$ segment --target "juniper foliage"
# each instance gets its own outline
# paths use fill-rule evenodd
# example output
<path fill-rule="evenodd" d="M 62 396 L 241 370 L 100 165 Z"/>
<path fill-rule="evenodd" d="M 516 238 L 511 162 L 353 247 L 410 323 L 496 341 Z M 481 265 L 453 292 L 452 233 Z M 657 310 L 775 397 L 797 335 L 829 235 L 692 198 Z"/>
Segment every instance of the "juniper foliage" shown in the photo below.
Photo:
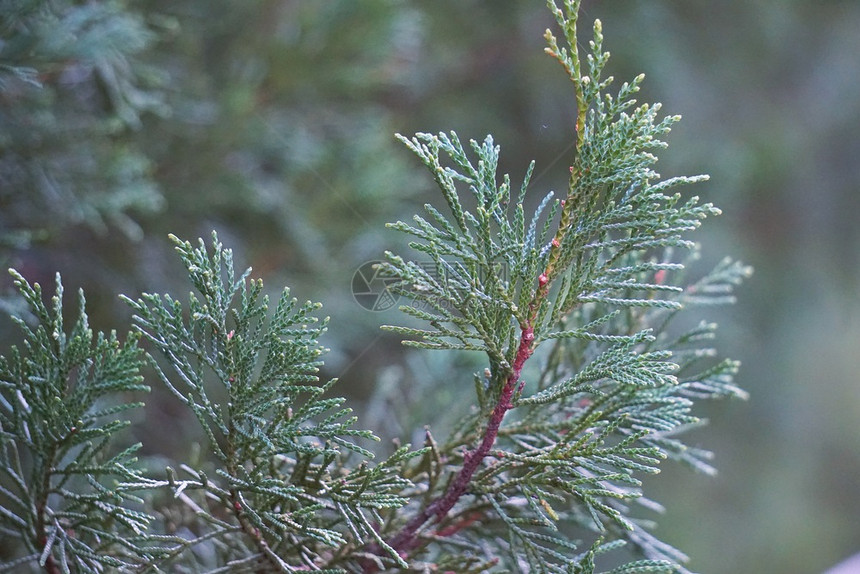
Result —
<path fill-rule="evenodd" d="M 79 315 L 67 333 L 63 316 L 63 287 L 58 275 L 51 307 L 44 305 L 40 285 L 31 285 L 14 271 L 15 283 L 39 323 L 34 328 L 19 320 L 24 337 L 23 348 L 12 347 L 8 357 L 0 357 L 0 524 L 0 533 L 10 546 L 18 543 L 23 553 L 1 564 L 0 571 L 14 571 L 39 565 L 49 572 L 91 572 L 131 565 L 146 557 L 145 545 L 137 545 L 151 518 L 139 508 L 141 499 L 115 485 L 136 477 L 139 469 L 134 454 L 140 444 L 117 449 L 116 438 L 130 422 L 122 418 L 128 410 L 140 408 L 144 403 L 128 400 L 129 394 L 148 390 L 140 374 L 142 359 L 137 336 L 131 333 L 123 344 L 115 334 L 93 333 L 88 324 L 83 291 L 79 292 Z"/>
<path fill-rule="evenodd" d="M 403 307 L 409 324 L 385 327 L 420 349 L 484 353 L 487 368 L 473 376 L 475 402 L 449 436 L 440 441 L 427 429 L 423 447 L 397 446 L 377 461 L 365 444 L 375 436 L 356 427 L 356 418 L 335 393 L 336 381 L 318 380 L 327 320 L 317 317 L 319 304 L 297 302 L 286 288 L 271 306 L 262 281 L 235 271 L 232 252 L 213 237 L 210 245 L 172 238 L 194 290 L 185 302 L 164 293 L 123 298 L 134 312 L 134 328 L 125 341 L 89 330 L 81 293 L 79 320 L 65 332 L 60 281 L 50 310 L 43 303 L 40 287 L 12 274 L 38 325 L 24 324 L 24 351 L 14 348 L 0 363 L 0 529 L 16 545 L 0 564 L 0 571 L 97 572 L 114 570 L 152 572 L 478 572 L 593 573 L 601 570 L 606 554 L 626 546 L 630 561 L 617 551 L 610 573 L 684 572 L 685 555 L 651 535 L 648 512 L 661 508 L 642 493 L 642 480 L 671 458 L 710 474 L 709 453 L 686 445 L 679 434 L 702 423 L 691 410 L 699 400 L 745 396 L 732 380 L 739 366 L 710 348 L 716 325 L 678 320 L 696 306 L 727 303 L 749 268 L 727 259 L 699 281 L 687 280 L 684 264 L 698 252 L 686 235 L 718 209 L 674 190 L 705 177 L 660 178 L 653 165 L 676 116 L 660 117 L 658 105 L 636 104 L 641 75 L 611 94 L 600 21 L 595 21 L 588 53 L 581 58 L 577 38 L 579 1 L 565 0 L 563 7 L 548 3 L 563 33 L 562 41 L 547 31 L 547 52 L 559 61 L 575 86 L 577 123 L 569 186 L 561 199 L 549 192 L 531 214 L 525 209 L 533 162 L 518 189 L 498 170 L 500 150 L 491 137 L 464 145 L 455 132 L 399 137 L 428 168 L 442 191 L 448 213 L 428 204 L 423 215 L 391 226 L 413 237 L 414 258 L 388 253 L 381 270 L 412 303 Z M 122 441 L 125 412 L 142 405 L 129 399 L 146 390 L 140 372 L 151 373 L 195 419 L 205 442 L 197 455 L 166 467 L 140 463 Z"/>
<path fill-rule="evenodd" d="M 183 464 L 178 471 L 168 467 L 166 481 L 142 481 L 132 486 L 144 489 L 170 488 L 186 507 L 169 511 L 171 522 L 195 531 L 196 537 L 181 544 L 207 557 L 195 563 L 189 552 L 185 557 L 191 572 L 206 567 L 207 560 L 241 569 L 292 572 L 329 563 L 324 572 L 343 571 L 333 567 L 353 549 L 369 539 L 387 547 L 374 528 L 380 510 L 405 504 L 403 491 L 412 485 L 402 474 L 404 464 L 421 453 L 402 447 L 378 465 L 367 465 L 371 453 L 354 440 L 375 438 L 369 431 L 357 429 L 343 398 L 323 396 L 337 380 L 320 385 L 316 374 L 324 351 L 318 340 L 328 322 L 314 316 L 320 304 L 297 302 L 285 288 L 271 314 L 261 280 L 248 280 L 249 269 L 236 278 L 232 256 L 214 237 L 211 253 L 202 240 L 198 246 L 173 238 L 198 295 L 191 294 L 186 308 L 169 296 L 149 293 L 136 301 L 127 300 L 135 312 L 135 327 L 167 363 L 152 362 L 158 377 L 194 415 L 206 435 L 212 459 L 199 467 Z"/>
<path fill-rule="evenodd" d="M 590 571 L 594 554 L 624 541 L 647 558 L 617 571 L 679 571 L 684 555 L 652 537 L 635 516 L 633 504 L 653 506 L 642 494 L 638 475 L 656 473 L 661 460 L 671 456 L 709 473 L 708 453 L 687 447 L 674 435 L 700 422 L 691 412 L 692 400 L 745 395 L 731 382 L 738 365 L 732 360 L 701 366 L 715 351 L 706 346 L 716 326 L 704 323 L 685 333 L 674 333 L 671 319 L 692 305 L 722 302 L 750 269 L 729 259 L 698 283 L 682 288 L 684 260 L 677 252 L 695 247 L 683 234 L 698 227 L 701 220 L 720 211 L 695 197 L 685 200 L 673 188 L 705 180 L 704 176 L 663 179 L 653 170 L 654 154 L 679 116 L 658 117 L 660 105 L 637 104 L 633 97 L 645 76 L 621 85 L 615 96 L 608 92 L 613 79 L 602 74 L 607 61 L 600 20 L 595 22 L 589 54 L 581 60 L 577 43 L 578 2 L 566 2 L 563 8 L 550 4 L 568 47 L 547 31 L 548 53 L 560 61 L 574 85 L 577 100 L 576 145 L 567 193 L 561 200 L 548 193 L 534 213 L 526 217 L 524 203 L 533 163 L 514 197 L 509 175 L 498 176 L 499 150 L 490 137 L 465 147 L 455 133 L 400 138 L 426 165 L 444 194 L 450 217 L 427 204 L 427 216 L 391 225 L 415 238 L 409 246 L 431 260 L 432 266 L 389 253 L 385 270 L 414 304 L 402 309 L 427 327 L 386 327 L 409 338 L 407 344 L 422 348 L 482 351 L 487 355 L 488 369 L 475 377 L 477 407 L 449 440 L 440 457 L 461 470 L 449 482 L 428 480 L 428 491 L 437 491 L 435 502 L 394 539 L 404 547 L 431 545 L 446 553 L 465 547 L 492 547 L 487 556 L 509 555 L 509 564 L 541 572 Z M 570 538 L 570 531 L 594 531 L 597 541 L 586 552 Z M 458 524 L 478 521 L 484 530 L 458 529 Z M 475 211 L 464 208 L 463 194 L 471 195 Z M 505 534 L 503 538 L 486 537 L 486 528 Z M 454 527 L 458 536 L 438 536 Z"/>

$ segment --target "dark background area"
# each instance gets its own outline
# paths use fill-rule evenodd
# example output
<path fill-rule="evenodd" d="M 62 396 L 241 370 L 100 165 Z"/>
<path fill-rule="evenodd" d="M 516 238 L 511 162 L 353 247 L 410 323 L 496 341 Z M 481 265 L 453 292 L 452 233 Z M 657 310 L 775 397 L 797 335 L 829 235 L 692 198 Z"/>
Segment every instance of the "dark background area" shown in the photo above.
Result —
<path fill-rule="evenodd" d="M 403 251 L 404 240 L 383 223 L 408 218 L 425 202 L 442 203 L 427 173 L 392 134 L 455 129 L 464 140 L 492 134 L 502 149 L 502 169 L 519 181 L 531 159 L 537 160 L 531 200 L 565 187 L 575 113 L 572 88 L 559 64 L 543 53 L 543 30 L 553 24 L 541 0 L 330 1 L 143 0 L 123 2 L 8 2 L 0 11 L 0 133 L 0 262 L 50 289 L 55 272 L 61 272 L 67 292 L 84 287 L 94 328 L 127 330 L 128 311 L 115 295 L 154 291 L 184 294 L 188 289 L 166 236 L 208 237 L 212 229 L 275 293 L 288 284 L 298 298 L 320 300 L 331 319 L 325 377 L 338 377 L 365 424 L 385 436 L 412 434 L 426 423 L 444 429 L 481 358 L 408 351 L 378 326 L 400 320 L 397 311 L 370 312 L 357 305 L 350 292 L 354 270 L 389 249 Z M 584 2 L 583 40 L 595 17 L 603 21 L 611 72 L 620 82 L 646 72 L 641 101 L 661 101 L 666 113 L 683 115 L 657 165 L 663 176 L 709 173 L 712 180 L 691 190 L 724 210 L 696 236 L 703 246 L 702 270 L 728 254 L 755 266 L 756 274 L 739 292 L 739 304 L 713 315 L 721 324 L 721 349 L 744 363 L 738 382 L 751 393 L 750 401 L 704 405 L 699 412 L 713 422 L 692 441 L 716 453 L 717 478 L 698 477 L 668 464 L 645 492 L 668 507 L 657 533 L 691 555 L 690 569 L 705 573 L 817 574 L 860 548 L 860 298 L 857 293 L 860 270 L 860 4 L 855 1 L 769 0 L 593 0 Z M 155 392 L 136 427 L 150 453 L 182 454 L 195 433 L 171 400 Z M 17 334 L 5 316 L 0 322 L 3 348 L 16 340 Z M 16 308 L 10 279 L 2 280 L 3 306 Z"/>

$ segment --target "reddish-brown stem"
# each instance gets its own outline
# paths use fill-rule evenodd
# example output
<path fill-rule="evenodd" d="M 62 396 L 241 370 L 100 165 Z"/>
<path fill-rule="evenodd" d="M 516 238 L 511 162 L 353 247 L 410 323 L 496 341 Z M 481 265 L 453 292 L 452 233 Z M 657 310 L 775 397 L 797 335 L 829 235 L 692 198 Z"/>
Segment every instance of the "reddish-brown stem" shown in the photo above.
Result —
<path fill-rule="evenodd" d="M 512 400 L 516 393 L 521 392 L 524 383 L 521 379 L 522 369 L 534 350 L 534 328 L 541 304 L 548 296 L 561 243 L 569 227 L 570 211 L 564 210 L 557 235 L 553 240 L 547 267 L 538 279 L 538 285 L 530 304 L 525 324 L 521 325 L 521 335 L 516 355 L 510 372 L 501 391 L 497 402 L 489 418 L 480 443 L 474 450 L 466 453 L 462 466 L 444 493 L 425 507 L 396 534 L 388 541 L 388 545 L 400 556 L 405 558 L 418 545 L 418 531 L 430 520 L 435 518 L 437 522 L 445 518 L 460 498 L 466 493 L 475 473 L 494 445 L 502 422 L 506 414 L 513 406 Z M 360 562 L 366 573 L 374 573 L 378 571 L 378 563 L 366 558 Z M 379 545 L 373 544 L 368 549 L 370 553 L 380 556 L 382 551 Z"/>
<path fill-rule="evenodd" d="M 436 535 L 442 537 L 446 537 L 451 536 L 468 527 L 479 522 L 483 516 L 481 512 L 473 512 L 461 519 L 457 522 L 442 529 L 437 530 Z"/>
<path fill-rule="evenodd" d="M 474 450 L 466 453 L 462 466 L 444 493 L 424 508 L 393 537 L 388 541 L 390 547 L 402 557 L 406 558 L 418 543 L 418 531 L 431 519 L 442 520 L 467 491 L 475 473 L 494 445 L 502 422 L 506 414 L 513 406 L 512 400 L 516 393 L 521 392 L 524 382 L 520 380 L 523 367 L 534 351 L 534 330 L 541 305 L 548 298 L 551 285 L 558 273 L 558 265 L 564 240 L 571 227 L 574 213 L 582 199 L 579 187 L 580 167 L 576 165 L 571 167 L 568 195 L 561 203 L 562 207 L 558 229 L 552 240 L 546 266 L 538 278 L 538 285 L 530 303 L 526 320 L 521 326 L 521 336 L 514 362 L 487 423 L 481 442 Z M 577 1 L 572 14 L 568 14 L 566 36 L 570 41 L 572 66 L 569 70 L 575 85 L 577 102 L 576 141 L 577 158 L 584 143 L 587 108 L 576 41 L 576 18 L 579 6 Z M 377 563 L 367 559 L 361 562 L 366 572 L 374 573 L 378 571 Z M 381 548 L 374 544 L 369 549 L 372 554 L 381 555 Z"/>
<path fill-rule="evenodd" d="M 402 556 L 416 546 L 418 530 L 430 519 L 442 520 L 466 491 L 476 471 L 493 446 L 505 415 L 512 407 L 512 399 L 518 387 L 523 366 L 533 352 L 532 344 L 534 340 L 533 327 L 529 324 L 523 327 L 518 349 L 512 369 L 500 393 L 499 398 L 489 418 L 481 441 L 477 448 L 465 455 L 463 465 L 444 494 L 427 506 L 409 522 L 389 541 L 389 545 Z M 374 572 L 375 568 L 368 570 Z"/>

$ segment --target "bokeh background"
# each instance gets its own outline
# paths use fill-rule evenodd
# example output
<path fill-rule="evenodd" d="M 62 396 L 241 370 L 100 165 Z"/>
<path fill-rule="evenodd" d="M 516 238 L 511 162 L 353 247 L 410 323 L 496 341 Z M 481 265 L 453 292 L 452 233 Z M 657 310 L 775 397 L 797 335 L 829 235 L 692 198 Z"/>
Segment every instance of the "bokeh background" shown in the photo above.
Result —
<path fill-rule="evenodd" d="M 534 196 L 565 187 L 574 113 L 572 89 L 556 62 L 543 54 L 542 33 L 552 23 L 542 0 L 112 0 L 6 0 L 0 4 L 0 261 L 48 287 L 59 270 L 67 289 L 85 288 L 92 324 L 99 329 L 127 329 L 128 311 L 115 295 L 150 291 L 187 292 L 166 236 L 207 237 L 213 229 L 273 292 L 288 284 L 298 298 L 322 301 L 332 320 L 325 376 L 341 377 L 341 390 L 351 395 L 364 424 L 386 436 L 409 435 L 426 422 L 443 429 L 461 388 L 469 389 L 478 358 L 407 352 L 378 326 L 398 320 L 397 311 L 367 312 L 350 295 L 353 272 L 389 248 L 402 249 L 404 240 L 383 223 L 410 217 L 426 201 L 438 202 L 429 177 L 392 134 L 456 129 L 463 139 L 493 134 L 502 148 L 503 168 L 517 181 L 535 158 Z M 722 349 L 745 364 L 739 378 L 751 400 L 702 406 L 712 424 L 691 439 L 716 453 L 717 478 L 706 478 L 670 466 L 646 488 L 668 507 L 657 533 L 690 554 L 692 570 L 712 574 L 817 574 L 860 549 L 860 70 L 860 4 L 855 0 L 585 0 L 583 22 L 603 19 L 611 71 L 620 81 L 647 72 L 641 101 L 662 101 L 666 112 L 684 115 L 658 165 L 663 175 L 710 173 L 713 179 L 694 191 L 725 210 L 702 229 L 703 267 L 729 254 L 755 266 L 756 274 L 740 291 L 737 306 L 719 311 Z M 195 431 L 169 399 L 156 392 L 135 428 L 150 453 L 183 453 Z M 8 278 L 2 280 L 2 306 L 13 311 L 19 306 Z M 5 316 L 0 321 L 0 342 L 5 349 L 18 335 Z"/>

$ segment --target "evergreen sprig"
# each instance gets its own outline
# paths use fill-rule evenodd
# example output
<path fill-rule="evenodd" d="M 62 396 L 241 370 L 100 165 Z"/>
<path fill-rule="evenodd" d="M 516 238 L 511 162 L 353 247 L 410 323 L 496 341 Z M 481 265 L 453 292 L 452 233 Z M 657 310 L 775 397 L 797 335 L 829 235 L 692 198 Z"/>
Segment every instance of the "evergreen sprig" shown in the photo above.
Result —
<path fill-rule="evenodd" d="M 319 357 L 326 351 L 318 342 L 328 323 L 314 316 L 320 305 L 309 302 L 300 305 L 285 288 L 271 314 L 261 280 L 248 280 L 250 269 L 236 277 L 231 250 L 225 249 L 213 233 L 212 248 L 172 238 L 197 293 L 190 293 L 187 308 L 168 295 L 146 294 L 136 301 L 126 298 L 134 311 L 135 327 L 165 360 L 152 363 L 160 379 L 195 415 L 208 440 L 207 446 L 218 463 L 211 474 L 205 469 L 182 465 L 182 474 L 168 468 L 168 481 L 143 481 L 131 486 L 147 489 L 169 486 L 199 517 L 204 508 L 208 531 L 189 542 L 185 546 L 206 545 L 223 560 L 244 560 L 289 573 L 333 561 L 322 556 L 375 536 L 374 521 L 379 510 L 402 506 L 407 500 L 398 493 L 412 484 L 400 475 L 400 468 L 409 458 L 420 455 L 404 447 L 375 467 L 363 462 L 350 470 L 344 466 L 348 452 L 367 460 L 373 456 L 354 439 L 377 439 L 370 431 L 353 429 L 356 418 L 343 406 L 344 398 L 325 396 L 336 381 L 318 384 Z"/>
<path fill-rule="evenodd" d="M 523 203 L 533 164 L 529 169 L 519 191 L 513 214 L 509 215 L 511 184 L 508 175 L 497 185 L 499 150 L 489 135 L 482 144 L 472 141 L 470 146 L 478 157 L 476 162 L 471 161 L 455 133 L 437 135 L 419 134 L 410 140 L 398 136 L 427 165 L 440 187 L 454 219 L 450 221 L 431 205 L 424 205 L 432 221 L 416 215 L 412 226 L 401 221 L 390 226 L 419 238 L 409 245 L 430 257 L 433 265 L 418 261 L 407 261 L 388 252 L 389 263 L 384 271 L 400 280 L 393 288 L 410 296 L 417 304 L 401 310 L 431 324 L 429 330 L 390 326 L 385 328 L 403 335 L 420 337 L 406 344 L 423 348 L 485 351 L 504 371 L 515 361 L 511 351 L 515 335 L 512 319 L 524 324 L 527 320 L 529 290 L 523 286 L 531 283 L 540 271 L 541 245 L 545 241 L 549 225 L 537 229 L 541 213 L 550 202 L 551 194 L 543 202 L 528 226 L 525 221 Z M 458 181 L 466 184 L 478 203 L 474 214 L 464 208 L 459 198 Z M 442 153 L 454 162 L 454 167 L 443 165 Z M 508 336 L 501 340 L 498 335 L 501 330 L 508 330 Z M 549 218 L 557 207 L 554 203 L 550 208 Z"/>
<path fill-rule="evenodd" d="M 383 270 L 412 301 L 401 309 L 430 327 L 386 327 L 409 338 L 406 344 L 423 348 L 482 351 L 489 361 L 483 376 L 476 375 L 476 406 L 438 455 L 453 466 L 446 479 L 428 474 L 428 493 L 420 511 L 391 537 L 392 546 L 402 551 L 450 552 L 458 546 L 479 545 L 489 557 L 509 551 L 511 563 L 534 572 L 593 572 L 595 555 L 626 543 L 646 559 L 623 566 L 617 572 L 680 572 L 685 556 L 646 532 L 632 505 L 656 506 L 642 497 L 640 475 L 657 473 L 661 461 L 670 456 L 710 473 L 709 453 L 687 447 L 675 435 L 701 422 L 691 412 L 694 400 L 745 395 L 731 382 L 738 363 L 726 360 L 701 366 L 716 353 L 704 344 L 713 335 L 714 325 L 703 324 L 678 336 L 672 318 L 696 304 L 728 302 L 731 290 L 750 270 L 729 260 L 696 284 L 683 285 L 684 260 L 675 253 L 695 247 L 684 235 L 720 210 L 673 191 L 676 186 L 704 181 L 706 176 L 663 178 L 654 170 L 655 154 L 678 116 L 659 117 L 660 105 L 637 104 L 633 97 L 645 76 L 623 84 L 614 96 L 607 91 L 614 80 L 602 76 L 610 55 L 603 50 L 602 24 L 596 20 L 589 52 L 583 61 L 577 45 L 578 0 L 567 0 L 561 8 L 549 2 L 568 47 L 547 30 L 548 53 L 560 61 L 575 86 L 577 106 L 576 147 L 566 196 L 558 201 L 549 193 L 528 218 L 523 205 L 533 162 L 515 199 L 511 197 L 510 177 L 497 175 L 499 149 L 489 136 L 482 144 L 471 141 L 472 160 L 455 133 L 401 138 L 429 169 L 445 197 L 450 217 L 427 204 L 427 216 L 391 225 L 415 238 L 409 245 L 430 261 L 411 260 L 389 253 Z M 569 536 L 571 531 L 596 533 L 592 549 L 576 554 L 582 544 Z M 472 525 L 506 532 L 507 545 L 472 531 Z M 471 211 L 463 206 L 462 194 L 472 195 L 477 206 Z"/>
<path fill-rule="evenodd" d="M 132 395 L 149 390 L 139 373 L 143 360 L 137 336 L 131 333 L 123 344 L 115 334 L 94 333 L 88 323 L 83 292 L 78 293 L 78 316 L 69 330 L 64 323 L 63 287 L 59 274 L 50 307 L 45 305 L 40 284 L 29 284 L 19 273 L 12 271 L 16 286 L 37 322 L 33 327 L 16 318 L 24 337 L 23 348 L 12 347 L 8 356 L 0 357 L 0 535 L 9 542 L 16 540 L 26 553 L 0 567 L 0 571 L 11 571 L 36 562 L 48 572 L 99 572 L 132 566 L 148 559 L 145 533 L 152 518 L 138 509 L 143 500 L 117 486 L 139 475 L 135 454 L 140 444 L 117 449 L 117 437 L 130 423 L 122 418 L 127 411 L 141 407 L 143 403 L 131 400 Z"/>
<path fill-rule="evenodd" d="M 733 381 L 739 365 L 711 348 L 716 325 L 677 320 L 698 306 L 733 302 L 733 290 L 751 270 L 727 259 L 701 279 L 689 281 L 685 265 L 698 251 L 686 235 L 718 209 L 676 192 L 675 187 L 704 180 L 704 176 L 662 179 L 653 167 L 677 116 L 659 117 L 659 105 L 636 104 L 641 75 L 611 94 L 601 24 L 595 21 L 589 53 L 580 57 L 577 36 L 579 0 L 565 0 L 562 7 L 548 3 L 563 33 L 563 42 L 547 31 L 547 52 L 560 62 L 573 83 L 577 102 L 575 148 L 565 197 L 546 194 L 531 214 L 525 207 L 534 161 L 515 192 L 508 175 L 498 175 L 500 149 L 490 137 L 464 145 L 455 132 L 398 137 L 426 165 L 442 191 L 448 213 L 426 204 L 424 215 L 391 226 L 412 236 L 413 260 L 389 252 L 381 270 L 413 302 L 402 309 L 424 326 L 386 326 L 423 349 L 481 352 L 487 367 L 474 375 L 475 402 L 443 442 L 427 428 L 422 449 L 400 446 L 379 462 L 360 441 L 376 439 L 333 392 L 337 380 L 319 381 L 327 319 L 318 318 L 319 303 L 299 303 L 286 288 L 271 306 L 262 281 L 234 268 L 233 254 L 213 236 L 211 244 L 172 239 L 193 287 L 186 302 L 160 293 L 123 298 L 133 310 L 134 330 L 125 341 L 89 329 L 81 292 L 79 317 L 68 332 L 64 326 L 61 281 L 50 308 L 43 303 L 41 289 L 12 272 L 37 326 L 19 320 L 25 343 L 0 359 L 0 533 L 17 546 L 0 571 L 97 572 L 117 570 L 147 572 L 509 572 L 594 574 L 605 554 L 626 546 L 632 560 L 604 574 L 685 572 L 686 555 L 654 537 L 643 512 L 661 509 L 643 494 L 642 477 L 658 473 L 662 462 L 670 458 L 711 474 L 710 453 L 684 444 L 681 433 L 703 423 L 692 411 L 699 400 L 746 396 Z M 147 390 L 139 373 L 148 356 L 152 373 L 199 424 L 203 445 L 196 455 L 153 473 L 139 467 L 134 454 L 138 446 L 116 447 L 125 412 L 142 404 L 129 401 L 129 394 Z"/>

